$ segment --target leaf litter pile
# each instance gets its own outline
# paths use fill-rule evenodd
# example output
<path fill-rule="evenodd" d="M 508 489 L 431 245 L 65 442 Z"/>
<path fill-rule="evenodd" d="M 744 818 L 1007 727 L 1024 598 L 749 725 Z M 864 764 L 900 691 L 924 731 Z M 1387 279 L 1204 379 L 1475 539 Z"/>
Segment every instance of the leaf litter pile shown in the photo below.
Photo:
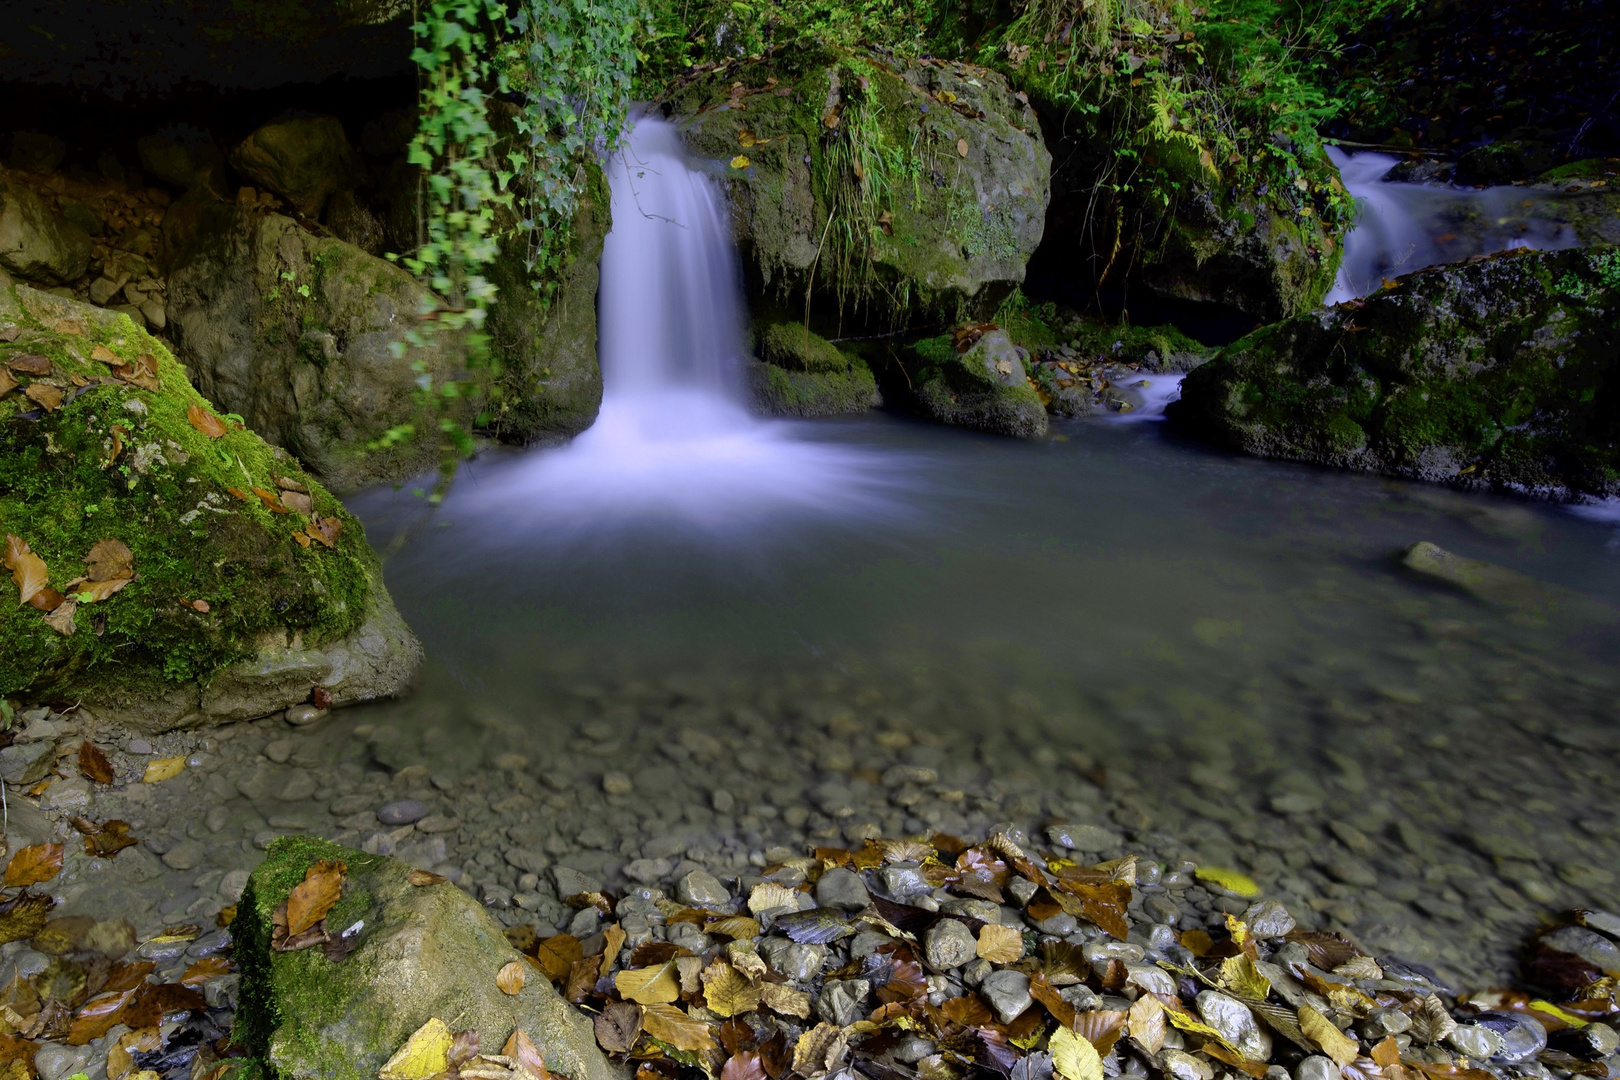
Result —
<path fill-rule="evenodd" d="M 621 918 L 587 939 L 511 927 L 507 938 L 568 1000 L 592 1014 L 598 1045 L 633 1068 L 638 1080 L 813 1080 L 830 1075 L 840 1080 L 1101 1080 L 1122 1075 L 1189 1080 L 1302 1077 L 1318 1080 L 1501 1080 L 1515 1076 L 1616 1076 L 1620 917 L 1585 911 L 1533 941 L 1526 970 L 1545 997 L 1514 991 L 1460 996 L 1425 969 L 1372 957 L 1342 935 L 1301 930 L 1279 902 L 1258 900 L 1214 929 L 1174 929 L 1143 914 L 1135 855 L 1089 867 L 1027 849 L 1021 838 L 998 833 L 979 845 L 940 834 L 929 840 L 873 840 L 857 851 L 826 848 L 771 868 L 744 900 L 685 904 L 647 888 L 618 900 L 603 891 L 574 896 L 569 903 Z M 1200 881 L 1234 899 L 1256 896 L 1255 883 L 1235 872 L 1203 867 Z M 470 1056 L 463 1077 L 494 1075 Z"/>
<path fill-rule="evenodd" d="M 38 1075 L 36 1058 L 48 1043 L 88 1060 L 78 1075 L 98 1066 L 109 1080 L 155 1080 L 159 1075 L 218 1080 L 234 1070 L 239 1053 L 230 1042 L 231 1011 L 222 1000 L 212 1006 L 204 988 L 234 978 L 232 964 L 221 954 L 229 940 L 223 927 L 207 932 L 193 924 L 170 926 L 142 943 L 127 920 L 98 920 L 82 915 L 51 918 L 57 902 L 46 892 L 36 890 L 62 873 L 64 844 L 48 843 L 16 849 L 5 866 L 0 914 L 0 945 L 23 941 L 45 962 L 26 975 L 20 962 L 0 992 L 0 1079 L 31 1080 Z M 133 842 L 123 821 L 97 826 L 77 817 L 89 853 L 109 857 Z M 88 741 L 79 763 L 91 779 L 107 762 Z"/>

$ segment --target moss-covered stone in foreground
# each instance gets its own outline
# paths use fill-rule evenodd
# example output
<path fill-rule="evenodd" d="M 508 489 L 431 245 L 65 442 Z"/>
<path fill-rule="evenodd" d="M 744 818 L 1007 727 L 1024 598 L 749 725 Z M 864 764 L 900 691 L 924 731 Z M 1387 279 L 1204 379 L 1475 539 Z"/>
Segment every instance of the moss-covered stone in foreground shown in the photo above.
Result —
<path fill-rule="evenodd" d="M 623 1071 L 609 1064 L 595 1043 L 590 1020 L 561 999 L 544 977 L 530 966 L 520 993 L 511 997 L 496 988 L 496 975 L 506 963 L 522 960 L 487 913 L 473 898 L 448 883 L 415 887 L 406 880 L 411 868 L 404 863 L 311 839 L 290 836 L 274 842 L 244 891 L 233 928 L 233 952 L 242 974 L 242 995 L 234 1035 L 266 1071 L 287 1079 L 369 1080 L 418 1027 L 435 1016 L 454 1030 L 478 1029 L 483 1053 L 497 1052 L 516 1027 L 529 1036 L 553 1072 L 574 1080 L 620 1080 Z M 337 859 L 348 866 L 341 898 L 325 918 L 330 933 L 353 929 L 354 951 L 340 961 L 329 960 L 319 946 L 290 953 L 271 949 L 273 913 L 316 860 Z"/>
<path fill-rule="evenodd" d="M 1244 452 L 1475 487 L 1514 490 L 1557 498 L 1620 495 L 1620 248 L 1520 252 L 1410 274 L 1370 297 L 1274 324 L 1246 337 L 1188 376 L 1171 417 Z"/>
<path fill-rule="evenodd" d="M 1002 329 L 988 331 L 962 353 L 957 351 L 949 335 L 926 339 L 911 346 L 919 370 L 911 377 L 916 408 L 927 416 L 947 424 L 968 427 L 996 434 L 1028 438 L 1044 436 L 1049 429 L 1046 409 L 1027 376 L 1024 354 Z"/>
<path fill-rule="evenodd" d="M 857 413 L 882 405 L 882 399 L 873 373 L 863 359 L 836 346 L 798 323 L 764 323 L 757 327 L 759 363 L 748 365 L 748 377 L 756 409 L 770 415 L 810 417 Z"/>
<path fill-rule="evenodd" d="M 21 379 L 54 385 L 64 396 L 60 407 L 43 412 L 18 389 L 0 397 L 0 534 L 15 534 L 46 562 L 50 584 L 60 591 L 85 572 L 84 556 L 102 538 L 124 542 L 133 554 L 134 582 L 103 601 L 79 605 L 71 637 L 46 626 L 42 611 L 20 604 L 8 578 L 0 588 L 0 629 L 0 694 L 86 703 L 104 716 L 153 729 L 257 716 L 306 698 L 314 683 L 328 684 L 340 702 L 395 692 L 410 678 L 420 653 L 380 584 L 380 569 L 360 524 L 290 457 L 234 423 L 221 438 L 209 438 L 187 419 L 191 407 L 215 415 L 162 344 L 121 315 L 19 286 L 0 273 L 0 331 L 15 340 L 0 345 L 0 364 L 31 354 L 49 358 L 50 374 Z M 295 541 L 311 519 L 297 512 L 274 513 L 252 490 L 276 497 L 278 476 L 308 488 L 314 513 L 342 524 L 333 547 Z M 154 356 L 160 388 L 148 391 L 108 377 L 114 365 L 94 358 L 98 350 L 122 363 Z"/>

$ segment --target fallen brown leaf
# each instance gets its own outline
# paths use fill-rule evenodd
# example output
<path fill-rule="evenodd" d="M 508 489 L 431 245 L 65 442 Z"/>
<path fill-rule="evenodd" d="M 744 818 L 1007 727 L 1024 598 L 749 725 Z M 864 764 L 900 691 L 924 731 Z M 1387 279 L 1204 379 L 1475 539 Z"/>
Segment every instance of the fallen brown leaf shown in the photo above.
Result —
<path fill-rule="evenodd" d="M 56 905 L 51 896 L 24 891 L 9 900 L 0 903 L 0 944 L 32 938 L 45 926 L 49 913 Z"/>
<path fill-rule="evenodd" d="M 230 962 L 221 955 L 201 958 L 188 967 L 179 980 L 183 986 L 198 987 L 214 979 L 230 973 L 231 967 Z"/>
<path fill-rule="evenodd" d="M 250 489 L 260 500 L 263 505 L 272 512 L 278 514 L 288 514 L 288 510 L 282 503 L 278 494 L 256 486 Z"/>
<path fill-rule="evenodd" d="M 83 775 L 93 782 L 100 784 L 110 784 L 114 782 L 115 774 L 110 762 L 102 751 L 90 739 L 85 739 L 81 744 L 78 756 L 78 765 Z"/>
<path fill-rule="evenodd" d="M 734 1055 L 727 1060 L 721 1071 L 720 1080 L 765 1080 L 766 1075 L 759 1052 L 745 1051 Z"/>
<path fill-rule="evenodd" d="M 186 759 L 183 754 L 169 757 L 156 759 L 149 762 L 143 774 L 142 783 L 155 783 L 165 781 L 179 775 L 184 769 L 186 765 Z"/>
<path fill-rule="evenodd" d="M 143 354 L 132 363 L 121 364 L 113 368 L 111 373 L 114 378 L 141 389 L 156 391 L 161 390 L 156 357 L 150 354 Z"/>
<path fill-rule="evenodd" d="M 296 938 L 320 922 L 341 896 L 341 886 L 348 867 L 343 862 L 334 860 L 321 860 L 306 870 L 305 879 L 290 892 L 287 902 L 287 931 L 289 938 Z"/>
<path fill-rule="evenodd" d="M 115 991 L 102 993 L 90 999 L 76 1013 L 72 1024 L 64 1041 L 69 1045 L 82 1046 L 103 1036 L 121 1021 L 124 1009 L 135 993 L 135 987 L 128 987 Z"/>
<path fill-rule="evenodd" d="M 514 961 L 502 966 L 496 976 L 497 987 L 505 994 L 509 996 L 516 996 L 522 991 L 525 981 L 525 963 Z"/>
<path fill-rule="evenodd" d="M 407 881 L 411 886 L 423 887 L 447 883 L 449 879 L 441 875 L 420 869 L 412 869 L 407 875 Z"/>
<path fill-rule="evenodd" d="M 85 849 L 93 857 L 110 857 L 120 851 L 137 843 L 136 839 L 129 835 L 129 823 L 119 819 L 111 819 L 99 825 L 88 819 L 75 815 L 68 819 L 78 831 L 85 836 Z"/>
<path fill-rule="evenodd" d="M 695 1052 L 714 1049 L 715 1045 L 712 1029 L 708 1023 L 692 1017 L 680 1008 L 670 1004 L 658 1003 L 643 1007 L 643 1025 L 648 1034 L 678 1050 Z"/>
<path fill-rule="evenodd" d="M 1009 964 L 1014 963 L 1023 957 L 1024 947 L 1023 935 L 1016 928 L 995 924 L 986 923 L 980 930 L 977 942 L 977 956 L 994 964 Z"/>
<path fill-rule="evenodd" d="M 30 603 L 40 592 L 48 587 L 48 570 L 43 560 L 33 553 L 25 541 L 13 535 L 7 535 L 3 565 L 12 571 L 12 578 L 19 590 L 21 604 Z"/>
<path fill-rule="evenodd" d="M 16 388 L 21 384 L 7 371 L 0 368 L 0 398 Z"/>
<path fill-rule="evenodd" d="M 92 349 L 91 359 L 96 361 L 114 365 L 124 362 L 109 348 L 103 344 L 98 344 Z"/>
<path fill-rule="evenodd" d="M 514 1030 L 503 1047 L 501 1054 L 513 1062 L 521 1071 L 525 1070 L 538 1080 L 551 1080 L 552 1075 L 547 1068 L 543 1057 L 525 1032 L 520 1028 Z"/>
<path fill-rule="evenodd" d="M 11 856 L 4 873 L 3 884 L 6 888 L 37 884 L 53 879 L 61 872 L 65 845 L 56 842 L 23 847 Z"/>
<path fill-rule="evenodd" d="M 203 994 L 196 989 L 175 983 L 156 984 L 147 982 L 138 987 L 133 998 L 125 1008 L 122 1021 L 135 1029 L 160 1026 L 168 1015 L 202 1010 L 207 1006 Z"/>
<path fill-rule="evenodd" d="M 78 602 L 76 598 L 70 596 L 66 598 L 45 616 L 44 621 L 50 628 L 65 636 L 71 637 L 76 630 L 75 615 Z"/>
<path fill-rule="evenodd" d="M 557 983 L 566 978 L 574 965 L 583 959 L 583 951 L 580 941 L 571 935 L 563 933 L 539 941 L 535 948 L 534 953 L 538 965 L 550 981 Z"/>
<path fill-rule="evenodd" d="M 35 376 L 49 376 L 53 369 L 52 364 L 48 357 L 38 354 L 23 354 L 13 358 L 7 362 L 7 366 L 13 373 Z"/>
<path fill-rule="evenodd" d="M 44 383 L 33 383 L 26 387 L 23 392 L 25 396 L 47 412 L 53 411 L 60 407 L 63 401 L 62 391 L 57 387 Z"/>
<path fill-rule="evenodd" d="M 673 962 L 667 962 L 654 967 L 619 971 L 614 975 L 614 987 L 623 998 L 644 1005 L 674 1002 L 680 997 L 680 989 Z M 718 1015 L 726 1016 L 731 1013 L 717 1010 Z"/>
<path fill-rule="evenodd" d="M 315 514 L 304 530 L 311 539 L 319 542 L 329 548 L 333 547 L 342 529 L 342 522 L 335 518 Z"/>
<path fill-rule="evenodd" d="M 609 1002 L 604 1009 L 594 1020 L 594 1031 L 597 1042 L 605 1052 L 627 1054 L 635 1044 L 642 1030 L 642 1008 L 636 1004 L 625 1002 Z"/>
<path fill-rule="evenodd" d="M 187 418 L 192 427 L 210 439 L 216 439 L 225 435 L 228 429 L 224 422 L 210 412 L 196 405 L 192 405 L 187 408 Z"/>
<path fill-rule="evenodd" d="M 313 503 L 311 498 L 308 494 L 287 490 L 283 490 L 280 495 L 280 502 L 288 511 L 307 515 L 313 512 Z"/>
<path fill-rule="evenodd" d="M 235 487 L 228 487 L 227 492 L 242 501 L 247 502 L 252 502 L 252 496 L 242 489 Z"/>
<path fill-rule="evenodd" d="M 116 539 L 102 539 L 92 546 L 85 558 L 88 581 L 97 582 L 133 577 L 132 553 L 126 544 Z"/>

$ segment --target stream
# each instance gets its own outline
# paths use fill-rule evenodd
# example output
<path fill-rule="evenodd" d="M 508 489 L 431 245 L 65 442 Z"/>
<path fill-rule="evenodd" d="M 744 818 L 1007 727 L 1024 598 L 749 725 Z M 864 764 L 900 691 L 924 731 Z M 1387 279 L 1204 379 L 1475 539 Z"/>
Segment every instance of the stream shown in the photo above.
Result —
<path fill-rule="evenodd" d="M 1523 936 L 1548 909 L 1607 905 L 1620 859 L 1620 532 L 1614 522 L 1556 507 L 1220 454 L 1143 420 L 1060 421 L 1045 444 L 978 436 L 885 413 L 821 422 L 753 419 L 734 380 L 744 318 L 718 190 L 682 160 L 672 130 L 644 120 L 612 174 L 615 227 L 604 256 L 601 421 L 565 448 L 489 453 L 468 465 L 436 512 L 409 491 L 373 490 L 351 501 L 377 547 L 407 537 L 387 563 L 387 585 L 430 657 L 418 694 L 292 728 L 276 718 L 169 740 L 200 765 L 123 809 L 147 847 L 104 866 L 156 920 L 216 912 L 273 835 L 302 830 L 411 860 L 471 888 L 506 923 L 569 923 L 551 880 L 562 866 L 610 884 L 664 884 L 695 866 L 735 879 L 813 846 L 1013 824 L 1036 839 L 1054 822 L 1099 825 L 1097 854 L 1239 868 L 1301 917 L 1465 986 L 1505 979 Z M 1421 539 L 1542 581 L 1534 600 L 1505 607 L 1406 570 L 1399 553 Z M 407 798 L 426 805 L 411 825 L 379 826 L 376 809 Z"/>

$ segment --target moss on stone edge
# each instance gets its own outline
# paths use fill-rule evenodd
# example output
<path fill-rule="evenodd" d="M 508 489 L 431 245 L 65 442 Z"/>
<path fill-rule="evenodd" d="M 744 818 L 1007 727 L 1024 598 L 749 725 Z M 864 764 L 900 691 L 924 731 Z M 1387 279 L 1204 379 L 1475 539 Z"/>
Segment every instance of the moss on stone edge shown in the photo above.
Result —
<path fill-rule="evenodd" d="M 1616 249 L 1577 249 L 1553 252 L 1512 252 L 1475 262 L 1420 271 L 1360 302 L 1315 312 L 1261 329 L 1228 347 L 1215 360 L 1190 374 L 1171 417 L 1244 452 L 1475 487 L 1491 487 L 1559 498 L 1620 496 L 1620 279 Z"/>
<path fill-rule="evenodd" d="M 14 342 L 0 346 L 0 362 L 25 352 L 48 355 L 69 402 L 35 420 L 21 418 L 33 404 L 16 391 L 0 399 L 0 532 L 18 535 L 45 561 L 58 590 L 83 573 L 83 557 L 100 538 L 118 538 L 131 548 L 137 579 L 114 597 L 78 608 L 76 634 L 65 638 L 45 625 L 40 611 L 11 602 L 0 603 L 0 693 L 69 701 L 110 685 L 128 693 L 157 692 L 190 680 L 205 682 L 225 665 L 253 656 L 264 637 L 297 637 L 309 645 L 334 640 L 354 629 L 364 618 L 378 567 L 359 523 L 313 478 L 251 431 L 234 428 L 217 440 L 204 437 L 186 418 L 192 405 L 213 411 L 163 345 L 125 317 L 42 294 L 0 277 L 0 324 L 15 323 L 22 331 Z M 227 493 L 227 488 L 275 490 L 274 476 L 292 477 L 309 488 L 316 512 L 344 523 L 335 548 L 301 547 L 292 538 L 308 521 L 299 514 L 274 515 L 256 497 L 245 503 Z M 127 362 L 149 353 L 158 359 L 160 391 L 93 384 L 111 369 L 89 355 L 102 345 Z M 83 337 L 53 330 L 63 320 L 82 326 Z M 181 601 L 205 601 L 211 610 L 202 614 Z M 116 461 L 107 464 L 116 438 L 125 444 Z M 92 381 L 88 389 L 73 387 L 73 376 Z"/>
<path fill-rule="evenodd" d="M 1040 437 L 1048 431 L 1047 412 L 1036 391 L 1025 380 L 1011 386 L 992 377 L 984 368 L 982 351 L 976 348 L 959 355 L 949 334 L 917 341 L 910 348 L 917 371 L 911 378 L 916 405 L 923 413 L 943 423 L 1022 438 Z"/>

